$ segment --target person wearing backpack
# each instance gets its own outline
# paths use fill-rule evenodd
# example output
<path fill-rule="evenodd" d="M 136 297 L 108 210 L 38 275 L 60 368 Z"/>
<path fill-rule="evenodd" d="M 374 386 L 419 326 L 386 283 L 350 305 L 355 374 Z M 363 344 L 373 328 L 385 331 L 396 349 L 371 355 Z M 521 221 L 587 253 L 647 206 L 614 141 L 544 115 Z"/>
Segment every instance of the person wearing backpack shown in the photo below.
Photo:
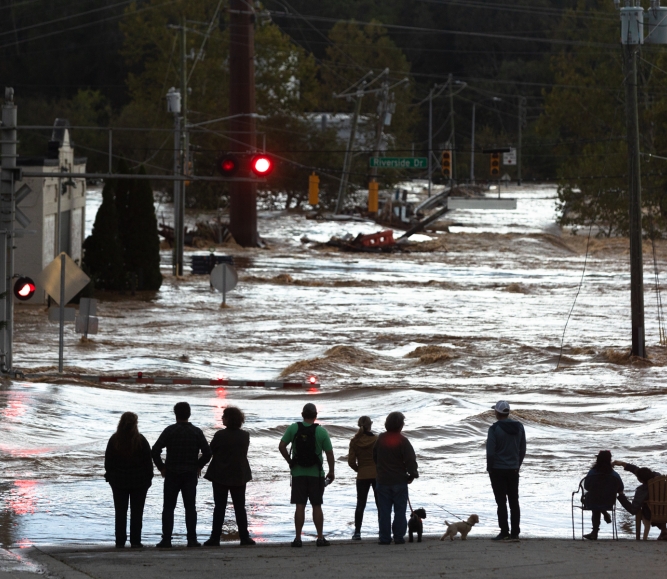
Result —
<path fill-rule="evenodd" d="M 295 529 L 296 535 L 291 547 L 302 547 L 301 533 L 305 520 L 305 510 L 307 502 L 311 502 L 313 520 L 317 533 L 317 547 L 330 545 L 323 535 L 323 526 L 324 518 L 322 509 L 324 488 L 335 479 L 334 473 L 335 463 L 331 440 L 327 431 L 315 422 L 317 415 L 317 407 L 309 402 L 302 409 L 303 422 L 293 423 L 288 427 L 279 444 L 279 451 L 290 466 L 292 479 L 291 504 L 295 504 Z M 328 465 L 328 473 L 325 480 L 322 454 L 324 450 Z M 291 454 L 287 448 L 291 443 Z"/>

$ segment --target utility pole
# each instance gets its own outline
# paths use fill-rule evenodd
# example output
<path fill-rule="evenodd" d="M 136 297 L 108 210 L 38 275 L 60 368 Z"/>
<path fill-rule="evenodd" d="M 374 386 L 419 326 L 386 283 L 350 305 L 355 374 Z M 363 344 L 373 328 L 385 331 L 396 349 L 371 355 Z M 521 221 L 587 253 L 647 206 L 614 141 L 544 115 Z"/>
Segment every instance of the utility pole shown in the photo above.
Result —
<path fill-rule="evenodd" d="M 167 110 L 174 115 L 174 140 L 173 171 L 175 178 L 181 175 L 180 165 L 181 157 L 181 126 L 180 117 L 182 109 L 181 104 L 181 95 L 179 91 L 172 87 L 167 93 Z M 183 234 L 184 226 L 180 209 L 183 206 L 181 200 L 181 187 L 182 181 L 174 179 L 173 186 L 174 208 L 174 238 L 172 268 L 174 276 L 182 275 L 182 268 L 179 270 L 179 264 L 182 264 L 182 252 L 179 256 L 178 248 L 179 230 Z"/>
<path fill-rule="evenodd" d="M 20 168 L 16 166 L 17 152 L 17 108 L 13 101 L 14 95 L 14 88 L 5 88 L 5 101 L 2 107 L 2 125 L 0 129 L 1 141 L 0 217 L 0 373 L 5 374 L 11 374 L 13 365 L 13 293 L 11 285 L 14 274 L 14 255 L 13 246 L 15 210 L 15 182 L 20 179 Z"/>
<path fill-rule="evenodd" d="M 230 53 L 229 57 L 230 81 L 230 133 L 231 151 L 241 154 L 256 152 L 255 94 L 254 43 L 254 10 L 246 0 L 230 0 Z M 230 231 L 236 242 L 243 247 L 256 247 L 259 242 L 257 227 L 257 184 L 252 182 L 232 182 L 230 186 Z M 241 177 L 251 177 L 249 171 Z"/>
<path fill-rule="evenodd" d="M 475 159 L 475 136 L 476 126 L 475 128 L 476 120 L 476 103 L 473 102 L 472 107 L 472 125 L 471 129 L 472 133 L 471 142 L 470 170 L 470 184 L 473 185 L 475 184 L 475 165 L 474 167 Z"/>
<path fill-rule="evenodd" d="M 454 107 L 453 76 L 450 72 L 448 76 L 449 93 L 450 101 L 450 111 L 451 133 L 450 141 L 452 153 L 452 169 L 450 182 L 450 186 L 453 187 L 456 177 L 456 152 L 455 129 Z"/>
<path fill-rule="evenodd" d="M 518 133 L 517 156 L 517 185 L 522 185 L 522 130 L 525 118 L 525 106 L 527 101 L 525 97 L 519 95 L 518 100 Z"/>
<path fill-rule="evenodd" d="M 181 126 L 179 131 L 182 142 L 178 147 L 180 155 L 180 175 L 185 174 L 188 157 L 188 136 L 187 121 L 188 101 L 187 78 L 187 52 L 186 54 L 187 38 L 186 19 L 184 14 L 181 19 L 181 65 L 180 69 L 181 81 Z M 185 208 L 186 182 L 180 181 L 180 193 L 177 206 L 175 201 L 175 211 L 179 216 L 178 223 L 179 227 L 177 233 L 175 230 L 176 267 L 176 271 L 175 275 L 182 276 L 184 271 L 184 245 L 185 223 Z"/>
<path fill-rule="evenodd" d="M 356 94 L 356 103 L 351 124 L 350 134 L 344 159 L 343 174 L 342 172 L 336 206 L 335 214 L 339 214 L 342 210 L 344 205 L 344 201 L 347 191 L 347 187 L 352 155 L 352 150 L 357 131 L 358 120 L 361 110 L 362 100 L 364 95 L 363 88 L 366 83 L 362 80 L 361 87 Z"/>
<path fill-rule="evenodd" d="M 626 122 L 628 157 L 629 222 L 631 274 L 631 312 L 632 334 L 632 354 L 643 358 L 646 356 L 645 345 L 643 270 L 643 254 L 642 231 L 640 152 L 639 145 L 639 127 L 637 93 L 637 45 L 624 45 L 624 68 L 626 103 Z"/>
<path fill-rule="evenodd" d="M 433 94 L 435 86 L 429 91 L 429 115 L 428 138 L 428 197 L 431 198 L 432 186 L 432 157 L 433 153 L 432 144 L 432 128 L 433 106 Z"/>

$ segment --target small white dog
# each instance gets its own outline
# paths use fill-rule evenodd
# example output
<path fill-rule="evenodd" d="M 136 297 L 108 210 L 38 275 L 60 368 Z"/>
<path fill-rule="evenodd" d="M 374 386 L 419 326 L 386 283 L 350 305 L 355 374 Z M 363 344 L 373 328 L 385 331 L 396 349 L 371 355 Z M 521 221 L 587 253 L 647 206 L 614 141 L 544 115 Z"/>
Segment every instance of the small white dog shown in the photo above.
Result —
<path fill-rule="evenodd" d="M 453 541 L 455 536 L 460 532 L 462 540 L 466 540 L 467 535 L 475 524 L 479 522 L 479 516 L 473 513 L 467 520 L 451 524 L 445 520 L 445 522 L 448 526 L 446 532 L 442 536 L 440 540 L 443 541 L 448 537 Z"/>

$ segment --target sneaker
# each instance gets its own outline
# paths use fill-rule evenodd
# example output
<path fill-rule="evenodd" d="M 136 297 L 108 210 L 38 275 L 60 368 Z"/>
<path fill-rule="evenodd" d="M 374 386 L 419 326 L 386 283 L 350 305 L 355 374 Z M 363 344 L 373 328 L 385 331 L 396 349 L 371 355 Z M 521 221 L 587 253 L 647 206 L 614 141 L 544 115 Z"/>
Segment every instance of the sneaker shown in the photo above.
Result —
<path fill-rule="evenodd" d="M 220 546 L 220 540 L 218 539 L 211 538 L 204 542 L 204 546 L 211 547 L 216 547 Z"/>
<path fill-rule="evenodd" d="M 352 537 L 352 540 L 361 540 L 361 536 L 359 531 L 355 531 Z"/>
<path fill-rule="evenodd" d="M 141 543 L 134 543 L 136 544 L 131 544 L 131 548 L 142 548 L 145 546 Z"/>
<path fill-rule="evenodd" d="M 172 546 L 171 541 L 167 541 L 163 539 L 163 540 L 159 542 L 156 546 L 156 548 L 171 548 Z"/>
<path fill-rule="evenodd" d="M 505 540 L 509 540 L 510 539 L 510 535 L 506 533 L 500 532 L 497 536 L 492 538 L 492 540 L 497 541 Z"/>
<path fill-rule="evenodd" d="M 597 540 L 598 536 L 598 532 L 596 531 L 592 531 L 592 532 L 583 536 L 585 539 L 590 540 Z"/>
<path fill-rule="evenodd" d="M 256 545 L 256 543 L 252 538 L 248 537 L 240 540 L 240 545 L 243 546 L 249 546 Z"/>
<path fill-rule="evenodd" d="M 321 547 L 330 546 L 330 543 L 326 538 L 322 537 L 323 538 L 318 538 L 316 544 L 317 547 Z"/>
<path fill-rule="evenodd" d="M 610 524 L 612 520 L 611 516 L 608 512 L 604 511 L 603 510 L 602 514 L 604 518 L 605 523 Z"/>
<path fill-rule="evenodd" d="M 302 541 L 300 538 L 296 538 L 292 541 L 291 546 L 297 548 L 301 548 L 302 546 Z"/>
<path fill-rule="evenodd" d="M 197 548 L 203 546 L 197 541 L 188 541 L 187 546 L 189 548 Z"/>

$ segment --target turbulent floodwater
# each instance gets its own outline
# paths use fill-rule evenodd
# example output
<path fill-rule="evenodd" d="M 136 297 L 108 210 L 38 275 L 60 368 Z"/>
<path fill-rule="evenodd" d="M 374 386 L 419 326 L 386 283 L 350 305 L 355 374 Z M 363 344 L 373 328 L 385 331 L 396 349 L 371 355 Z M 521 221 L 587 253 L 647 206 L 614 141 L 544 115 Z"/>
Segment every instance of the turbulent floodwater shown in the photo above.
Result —
<path fill-rule="evenodd" d="M 407 417 L 406 432 L 416 449 L 422 476 L 409 487 L 412 505 L 426 508 L 425 532 L 443 532 L 445 509 L 460 515 L 479 514 L 474 534 L 496 533 L 495 505 L 485 469 L 484 443 L 494 401 L 506 397 L 526 426 L 528 450 L 521 481 L 522 529 L 524 536 L 570 536 L 570 496 L 599 449 L 611 449 L 615 456 L 667 472 L 666 440 L 665 349 L 659 347 L 652 264 L 646 254 L 646 320 L 652 364 L 629 364 L 629 280 L 627 240 L 592 240 L 585 281 L 568 327 L 560 369 L 556 370 L 563 328 L 581 277 L 587 239 L 562 233 L 555 226 L 554 188 L 527 188 L 508 192 L 519 199 L 516 212 L 458 211 L 449 214 L 450 234 L 424 236 L 412 247 L 432 250 L 386 255 L 339 253 L 300 240 L 324 241 L 334 234 L 376 231 L 374 224 L 318 222 L 283 213 L 262 213 L 259 229 L 271 248 L 262 250 L 224 249 L 236 256 L 241 281 L 224 310 L 205 277 L 167 278 L 160 292 L 151 295 L 104 298 L 98 309 L 101 332 L 84 345 L 68 326 L 65 349 L 67 368 L 88 373 L 144 372 L 148 374 L 259 379 L 317 374 L 323 386 L 316 392 L 200 387 L 103 386 L 20 380 L 0 384 L 0 545 L 73 542 L 113 542 L 113 510 L 110 489 L 103 479 L 103 452 L 120 414 L 129 409 L 140 415 L 140 429 L 152 443 L 171 420 L 173 403 L 186 399 L 193 406 L 193 420 L 210 438 L 219 426 L 223 406 L 234 403 L 246 412 L 254 481 L 247 486 L 251 534 L 262 541 L 287 540 L 293 535 L 288 473 L 277 449 L 279 438 L 307 400 L 318 404 L 321 422 L 332 434 L 338 477 L 325 493 L 325 531 L 330 537 L 345 538 L 352 534 L 355 497 L 354 473 L 346 465 L 347 446 L 359 415 L 370 414 L 380 429 L 388 412 L 400 409 Z M 21 369 L 53 369 L 57 362 L 57 332 L 41 307 L 17 309 L 15 359 Z M 158 476 L 150 490 L 144 520 L 144 543 L 152 543 L 159 538 L 162 483 Z M 198 493 L 199 535 L 207 536 L 214 506 L 209 482 L 201 480 Z M 175 539 L 184 541 L 183 510 L 177 507 Z M 363 535 L 374 535 L 374 508 L 368 507 Z M 632 536 L 634 520 L 623 513 L 621 535 Z M 659 268 L 667 262 L 667 245 L 658 246 Z M 93 194 L 89 203 L 89 224 L 100 196 Z M 628 489 L 636 488 L 634 477 L 621 473 Z M 224 527 L 231 533 L 235 527 L 232 515 Z M 304 531 L 315 534 L 310 522 Z"/>

